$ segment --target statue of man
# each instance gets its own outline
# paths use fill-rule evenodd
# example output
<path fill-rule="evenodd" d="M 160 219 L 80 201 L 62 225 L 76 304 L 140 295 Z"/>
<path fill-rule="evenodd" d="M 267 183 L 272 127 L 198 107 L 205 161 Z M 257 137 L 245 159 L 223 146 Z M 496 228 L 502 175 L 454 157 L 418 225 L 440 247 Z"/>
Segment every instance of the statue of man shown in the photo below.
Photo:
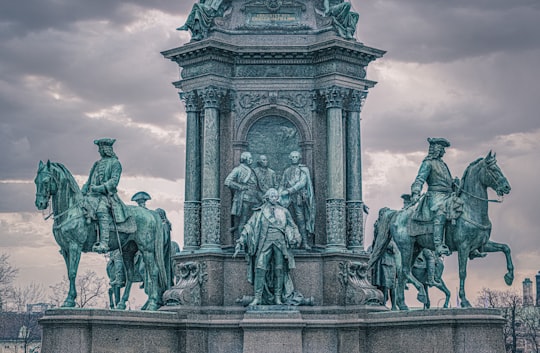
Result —
<path fill-rule="evenodd" d="M 278 203 L 280 193 L 275 189 L 271 187 L 264 196 L 264 204 L 256 210 L 246 224 L 237 243 L 234 256 L 242 249 L 246 249 L 246 256 L 248 260 L 248 281 L 254 285 L 254 300 L 248 305 L 273 304 L 280 305 L 288 299 L 293 300 L 293 285 L 289 273 L 295 266 L 294 258 L 290 249 L 296 246 L 300 240 L 300 235 L 289 211 Z"/>
<path fill-rule="evenodd" d="M 276 178 L 276 174 L 274 170 L 269 167 L 268 159 L 266 155 L 260 155 L 257 162 L 258 166 L 254 170 L 258 180 L 260 188 L 264 194 L 267 190 L 271 188 L 276 188 L 278 187 Z"/>
<path fill-rule="evenodd" d="M 147 208 L 146 206 L 146 202 L 150 200 L 151 200 L 151 198 L 149 194 L 144 191 L 139 191 L 132 196 L 131 201 L 133 201 L 137 203 L 139 207 Z"/>
<path fill-rule="evenodd" d="M 452 188 L 453 180 L 448 167 L 442 159 L 445 153 L 445 148 L 450 146 L 449 141 L 443 138 L 428 138 L 429 146 L 429 151 L 422 163 L 416 178 L 411 187 L 412 201 L 417 202 L 425 182 L 428 186 L 426 196 L 419 206 L 419 211 L 423 214 L 428 213 L 434 221 L 433 239 L 435 247 L 436 256 L 445 255 L 450 255 L 450 251 L 444 242 L 444 238 L 445 224 L 447 219 L 446 206 L 453 190 Z"/>
<path fill-rule="evenodd" d="M 384 302 L 385 304 L 390 298 L 391 306 L 391 310 L 397 310 L 396 301 L 396 293 L 397 277 L 400 270 L 401 272 L 401 255 L 397 246 L 393 240 L 390 240 L 389 244 L 373 268 L 373 285 L 383 292 Z"/>
<path fill-rule="evenodd" d="M 315 212 L 315 206 L 313 188 L 309 170 L 305 165 L 300 164 L 301 154 L 297 151 L 292 151 L 289 156 L 292 165 L 286 169 L 283 174 L 280 185 L 280 194 L 283 206 L 288 207 L 299 229 L 302 239 L 302 247 L 307 250 L 312 249 L 308 243 L 308 234 L 314 234 Z"/>
<path fill-rule="evenodd" d="M 105 253 L 109 251 L 110 224 L 114 221 L 116 223 L 121 223 L 125 221 L 127 217 L 127 208 L 117 195 L 117 187 L 120 180 L 122 169 L 121 165 L 112 147 L 116 139 L 104 138 L 93 141 L 98 147 L 101 159 L 95 162 L 89 174 L 88 180 L 83 186 L 81 191 L 86 197 L 85 206 L 89 219 L 97 219 L 99 227 L 100 239 L 93 246 L 93 251 L 100 253 Z"/>
<path fill-rule="evenodd" d="M 237 240 L 245 224 L 253 212 L 253 207 L 260 205 L 260 195 L 261 191 L 258 184 L 257 177 L 251 166 L 253 160 L 250 152 L 242 152 L 240 159 L 240 164 L 232 170 L 230 174 L 226 178 L 224 183 L 233 193 L 233 199 L 231 209 L 231 214 L 234 218 L 234 227 Z"/>
<path fill-rule="evenodd" d="M 357 13 L 351 10 L 351 3 L 343 0 L 324 0 L 324 10 L 325 16 L 333 18 L 333 24 L 339 35 L 347 39 L 352 39 L 354 35 L 359 17 Z"/>

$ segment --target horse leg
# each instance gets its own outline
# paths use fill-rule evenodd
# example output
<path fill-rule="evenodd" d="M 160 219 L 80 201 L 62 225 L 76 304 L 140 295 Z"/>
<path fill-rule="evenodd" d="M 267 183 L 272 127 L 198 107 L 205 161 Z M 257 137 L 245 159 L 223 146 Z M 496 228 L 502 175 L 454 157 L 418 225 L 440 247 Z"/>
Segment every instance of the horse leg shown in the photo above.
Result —
<path fill-rule="evenodd" d="M 489 241 L 484 245 L 483 250 L 486 252 L 502 252 L 505 254 L 507 267 L 507 272 L 504 276 L 505 283 L 510 286 L 513 282 L 514 276 L 514 268 L 512 260 L 510 247 L 508 245 L 491 241 Z"/>
<path fill-rule="evenodd" d="M 451 294 L 447 287 L 442 279 L 443 278 L 439 278 L 439 284 L 436 284 L 435 287 L 442 291 L 445 295 L 445 302 L 443 306 L 443 308 L 448 308 Z"/>
<path fill-rule="evenodd" d="M 122 266 L 124 274 L 125 280 L 124 290 L 122 295 L 120 299 L 120 287 L 118 287 L 118 295 L 119 301 L 117 305 L 117 309 L 124 310 L 126 309 L 126 303 L 129 299 L 130 294 L 134 276 L 133 261 L 134 263 L 134 253 L 127 251 L 122 253 Z"/>
<path fill-rule="evenodd" d="M 464 247 L 458 249 L 459 276 L 460 282 L 459 292 L 459 296 L 461 304 L 461 307 L 471 307 L 470 303 L 466 297 L 465 292 L 465 281 L 467 273 L 467 265 L 469 252 L 470 252 L 468 248 L 462 248 Z"/>
<path fill-rule="evenodd" d="M 76 285 L 76 277 L 80 260 L 82 248 L 78 244 L 73 242 L 69 244 L 68 249 L 63 251 L 62 254 L 66 263 L 69 283 L 69 287 L 68 294 L 62 306 L 63 307 L 75 307 L 76 305 L 75 300 L 77 296 Z"/>
<path fill-rule="evenodd" d="M 430 300 L 429 296 L 428 285 L 424 283 L 423 285 L 424 291 L 425 289 L 426 298 L 426 302 L 424 304 L 424 309 L 430 309 Z"/>

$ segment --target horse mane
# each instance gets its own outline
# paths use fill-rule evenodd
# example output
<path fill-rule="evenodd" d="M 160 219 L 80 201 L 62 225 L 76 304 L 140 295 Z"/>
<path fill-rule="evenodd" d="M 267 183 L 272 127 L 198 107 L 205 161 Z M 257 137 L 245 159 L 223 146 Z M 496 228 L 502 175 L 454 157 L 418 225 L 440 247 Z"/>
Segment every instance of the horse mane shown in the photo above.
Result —
<path fill-rule="evenodd" d="M 469 175 L 469 173 L 472 168 L 473 167 L 479 164 L 479 163 L 485 158 L 481 157 L 475 160 L 476 161 L 471 162 L 465 170 L 462 177 L 460 185 L 459 190 L 463 189 L 464 184 L 467 179 Z"/>
<path fill-rule="evenodd" d="M 72 174 L 63 164 L 56 162 L 51 162 L 51 166 L 52 165 L 60 170 L 64 175 L 67 181 L 67 184 L 74 193 L 77 194 L 79 193 L 80 189 L 77 183 Z"/>

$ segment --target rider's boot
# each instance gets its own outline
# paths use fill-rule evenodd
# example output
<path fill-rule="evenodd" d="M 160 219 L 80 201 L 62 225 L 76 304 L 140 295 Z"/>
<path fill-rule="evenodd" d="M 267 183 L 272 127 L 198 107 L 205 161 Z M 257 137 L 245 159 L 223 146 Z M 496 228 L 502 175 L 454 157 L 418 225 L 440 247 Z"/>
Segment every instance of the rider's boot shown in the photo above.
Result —
<path fill-rule="evenodd" d="M 435 217 L 434 226 L 433 237 L 435 248 L 435 255 L 438 256 L 444 255 L 449 256 L 451 253 L 449 249 L 444 242 L 444 234 L 446 219 L 445 215 L 438 215 Z"/>
<path fill-rule="evenodd" d="M 427 282 L 426 284 L 430 286 L 435 286 L 440 284 L 440 282 L 435 279 L 435 257 L 432 251 L 425 251 L 426 265 L 427 278 Z"/>
<path fill-rule="evenodd" d="M 264 285 L 266 273 L 266 270 L 257 268 L 255 272 L 254 289 L 255 293 L 254 294 L 254 298 L 249 305 L 250 306 L 260 305 L 262 302 L 262 296 Z"/>
<path fill-rule="evenodd" d="M 283 274 L 283 270 L 281 269 L 275 269 L 275 274 L 274 299 L 274 303 L 277 305 L 281 305 L 283 304 L 281 299 L 282 295 L 282 290 L 284 281 Z"/>
<path fill-rule="evenodd" d="M 99 253 L 105 253 L 109 251 L 109 236 L 110 232 L 109 225 L 111 221 L 111 216 L 107 213 L 98 213 L 97 215 L 100 233 L 100 241 L 94 244 L 92 250 Z"/>

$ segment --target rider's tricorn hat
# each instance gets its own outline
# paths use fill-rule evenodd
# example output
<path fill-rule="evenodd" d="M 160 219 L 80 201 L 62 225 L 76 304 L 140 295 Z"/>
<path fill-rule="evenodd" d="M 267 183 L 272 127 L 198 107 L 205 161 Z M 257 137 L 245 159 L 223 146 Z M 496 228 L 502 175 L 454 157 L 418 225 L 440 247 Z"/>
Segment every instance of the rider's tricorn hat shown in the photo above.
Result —
<path fill-rule="evenodd" d="M 112 146 L 116 140 L 117 139 L 107 138 L 104 138 L 100 139 L 94 140 L 94 144 L 98 145 L 99 146 Z"/>
<path fill-rule="evenodd" d="M 131 201 L 137 202 L 140 201 L 146 201 L 151 200 L 151 198 L 149 194 L 143 191 L 141 191 L 136 193 L 132 196 Z"/>
<path fill-rule="evenodd" d="M 427 140 L 431 146 L 436 144 L 440 145 L 444 147 L 448 147 L 450 146 L 450 142 L 447 139 L 443 138 L 428 138 Z"/>

